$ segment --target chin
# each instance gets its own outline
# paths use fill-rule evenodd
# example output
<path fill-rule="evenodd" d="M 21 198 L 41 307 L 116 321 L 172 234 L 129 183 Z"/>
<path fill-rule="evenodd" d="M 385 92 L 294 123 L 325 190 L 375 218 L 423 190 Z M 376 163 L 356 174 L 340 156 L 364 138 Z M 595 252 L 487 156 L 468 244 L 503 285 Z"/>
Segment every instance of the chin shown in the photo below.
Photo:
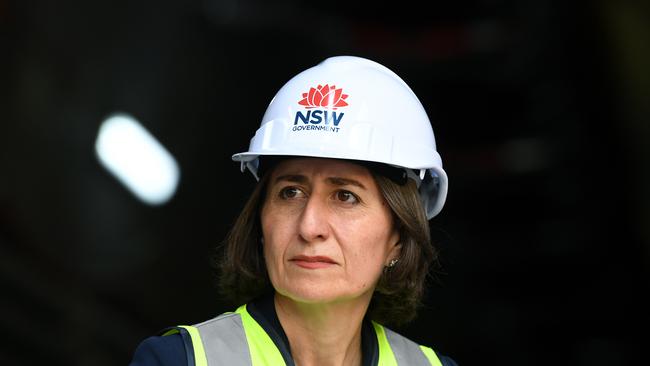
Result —
<path fill-rule="evenodd" d="M 291 286 L 276 290 L 279 294 L 294 301 L 294 302 L 308 304 L 320 304 L 344 301 L 362 297 L 364 293 L 352 293 L 349 291 L 343 291 L 331 288 L 331 286 L 324 288 L 318 286 L 308 285 L 303 286 Z"/>
<path fill-rule="evenodd" d="M 310 304 L 325 303 L 334 301 L 340 297 L 328 291 L 312 287 L 310 288 L 300 288 L 290 287 L 292 288 L 287 288 L 276 290 L 279 294 L 296 302 Z"/>

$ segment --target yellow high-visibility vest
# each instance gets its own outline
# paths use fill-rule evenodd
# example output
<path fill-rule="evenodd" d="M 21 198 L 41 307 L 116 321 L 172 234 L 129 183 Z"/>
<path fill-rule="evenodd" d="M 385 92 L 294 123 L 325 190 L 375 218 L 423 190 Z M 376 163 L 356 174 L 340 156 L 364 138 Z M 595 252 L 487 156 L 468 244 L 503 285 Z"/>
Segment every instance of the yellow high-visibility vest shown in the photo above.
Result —
<path fill-rule="evenodd" d="M 191 326 L 177 326 L 168 331 L 163 335 L 168 335 L 181 332 L 189 334 L 193 350 L 188 350 L 188 360 L 193 360 L 195 366 L 215 366 L 219 365 L 238 366 L 286 366 L 282 355 L 271 338 L 255 319 L 247 312 L 246 305 L 242 305 L 233 313 L 226 313 L 205 322 Z M 372 322 L 378 344 L 378 366 L 443 366 L 433 349 L 418 344 L 375 322 Z"/>

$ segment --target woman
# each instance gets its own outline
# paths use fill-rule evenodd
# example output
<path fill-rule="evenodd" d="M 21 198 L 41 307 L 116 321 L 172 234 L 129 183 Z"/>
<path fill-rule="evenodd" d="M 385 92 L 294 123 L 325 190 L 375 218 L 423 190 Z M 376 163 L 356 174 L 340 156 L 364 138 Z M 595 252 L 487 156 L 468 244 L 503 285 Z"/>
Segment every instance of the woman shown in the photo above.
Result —
<path fill-rule="evenodd" d="M 380 324 L 400 324 L 413 319 L 422 294 L 429 265 L 436 255 L 430 244 L 428 220 L 440 212 L 446 198 L 447 178 L 437 152 L 431 124 L 419 100 L 402 79 L 382 65 L 359 57 L 342 56 L 330 58 L 292 78 L 273 98 L 247 152 L 234 155 L 233 160 L 241 162 L 243 170 L 249 169 L 259 182 L 227 238 L 219 267 L 221 291 L 241 307 L 198 325 L 172 328 L 161 336 L 148 338 L 138 348 L 131 365 L 456 365 L 453 361 L 392 331 Z"/>

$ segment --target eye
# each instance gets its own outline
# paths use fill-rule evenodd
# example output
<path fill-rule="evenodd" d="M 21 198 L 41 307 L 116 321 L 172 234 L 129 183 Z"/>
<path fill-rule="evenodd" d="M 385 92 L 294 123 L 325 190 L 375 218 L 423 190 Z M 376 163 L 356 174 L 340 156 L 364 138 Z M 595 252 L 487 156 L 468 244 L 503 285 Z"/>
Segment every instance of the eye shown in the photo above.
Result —
<path fill-rule="evenodd" d="M 358 199 L 356 195 L 349 191 L 342 190 L 336 192 L 336 199 L 345 203 L 349 203 L 351 204 L 358 203 Z"/>
<path fill-rule="evenodd" d="M 302 197 L 300 196 L 305 194 L 298 188 L 294 187 L 285 187 L 279 192 L 279 196 L 284 199 L 290 199 Z"/>

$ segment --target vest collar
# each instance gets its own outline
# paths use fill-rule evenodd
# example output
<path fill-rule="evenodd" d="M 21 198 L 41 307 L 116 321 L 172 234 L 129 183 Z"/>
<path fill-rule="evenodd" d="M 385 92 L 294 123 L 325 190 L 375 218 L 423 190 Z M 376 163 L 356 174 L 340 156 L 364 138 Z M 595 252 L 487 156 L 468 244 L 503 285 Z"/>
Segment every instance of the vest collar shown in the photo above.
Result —
<path fill-rule="evenodd" d="M 272 293 L 256 299 L 249 303 L 246 308 L 251 316 L 264 330 L 269 336 L 280 352 L 287 366 L 295 366 L 291 353 L 288 339 L 280 323 L 275 309 L 274 298 L 274 294 Z M 379 354 L 379 349 L 376 334 L 370 319 L 364 319 L 361 332 L 362 362 L 362 366 L 372 366 L 377 365 Z"/>

